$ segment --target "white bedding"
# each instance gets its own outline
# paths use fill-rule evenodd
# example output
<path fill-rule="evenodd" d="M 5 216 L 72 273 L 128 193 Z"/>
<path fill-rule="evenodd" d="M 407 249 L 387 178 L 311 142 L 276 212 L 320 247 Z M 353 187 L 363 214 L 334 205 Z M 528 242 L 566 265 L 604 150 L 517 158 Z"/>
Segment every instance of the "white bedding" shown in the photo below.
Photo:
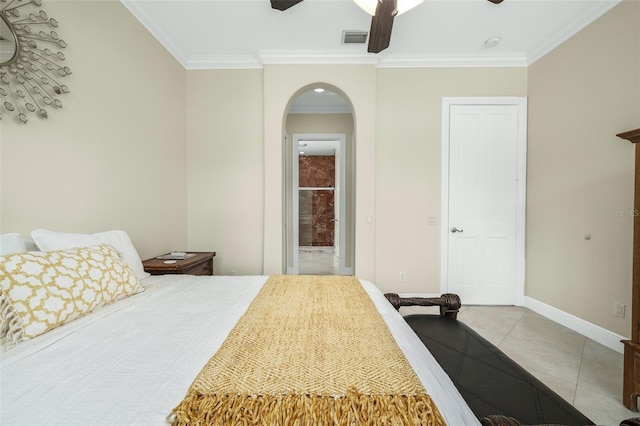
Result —
<path fill-rule="evenodd" d="M 147 278 L 142 281 L 146 290 L 26 342 L 2 354 L 0 365 L 0 425 L 162 425 L 170 412 L 182 399 L 191 383 L 207 361 L 215 352 L 268 278 L 264 276 L 245 276 L 241 277 L 166 275 Z M 479 423 L 450 380 L 408 325 L 372 283 L 361 280 L 366 291 L 372 298 L 406 356 L 449 425 L 475 425 Z"/>

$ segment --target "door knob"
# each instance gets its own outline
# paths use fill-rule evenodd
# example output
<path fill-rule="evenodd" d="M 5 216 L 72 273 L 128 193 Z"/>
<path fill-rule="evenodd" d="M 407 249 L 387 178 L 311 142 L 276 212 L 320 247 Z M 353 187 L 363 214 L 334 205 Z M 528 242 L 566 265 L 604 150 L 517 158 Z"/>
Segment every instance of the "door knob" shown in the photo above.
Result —
<path fill-rule="evenodd" d="M 461 233 L 465 231 L 461 230 L 460 230 L 454 227 L 452 227 L 450 231 L 453 233 L 459 232 Z"/>

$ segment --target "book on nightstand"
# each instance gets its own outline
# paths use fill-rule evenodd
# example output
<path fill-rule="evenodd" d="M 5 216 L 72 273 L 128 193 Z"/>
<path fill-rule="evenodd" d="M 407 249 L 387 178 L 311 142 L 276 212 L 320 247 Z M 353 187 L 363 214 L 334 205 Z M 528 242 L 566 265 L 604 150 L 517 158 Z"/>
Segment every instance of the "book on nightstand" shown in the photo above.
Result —
<path fill-rule="evenodd" d="M 196 254 L 195 253 L 175 252 L 171 252 L 171 253 L 164 255 L 158 256 L 157 259 L 168 260 L 183 260 L 196 256 Z"/>

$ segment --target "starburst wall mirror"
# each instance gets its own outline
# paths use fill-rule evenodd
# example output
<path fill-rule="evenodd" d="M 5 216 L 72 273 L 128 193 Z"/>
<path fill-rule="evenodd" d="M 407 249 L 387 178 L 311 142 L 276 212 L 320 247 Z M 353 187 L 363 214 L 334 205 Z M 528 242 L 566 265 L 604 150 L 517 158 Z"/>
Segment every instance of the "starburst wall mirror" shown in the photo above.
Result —
<path fill-rule="evenodd" d="M 58 96 L 69 92 L 68 87 L 59 81 L 72 73 L 63 63 L 66 55 L 60 50 L 67 48 L 67 43 L 61 39 L 56 31 L 59 25 L 58 21 L 51 17 L 41 8 L 43 0 L 0 0 L 0 120 L 7 116 L 14 116 L 20 123 L 27 123 L 31 114 L 44 119 L 49 117 L 48 108 L 62 108 L 62 103 Z"/>

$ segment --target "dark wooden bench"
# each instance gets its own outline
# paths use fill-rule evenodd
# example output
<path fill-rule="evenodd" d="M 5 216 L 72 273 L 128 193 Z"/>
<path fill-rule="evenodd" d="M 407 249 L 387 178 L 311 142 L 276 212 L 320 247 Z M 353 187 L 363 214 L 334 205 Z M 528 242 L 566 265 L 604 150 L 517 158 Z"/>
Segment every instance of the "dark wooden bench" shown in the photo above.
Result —
<path fill-rule="evenodd" d="M 397 294 L 389 293 L 384 295 L 396 309 L 405 306 L 440 306 L 440 315 L 409 315 L 404 317 L 407 322 L 452 380 L 471 409 L 484 426 L 511 426 L 553 424 L 558 425 L 593 425 L 594 423 L 579 411 L 472 329 L 456 318 L 461 305 L 459 296 L 452 294 L 445 294 L 436 298 L 401 298 Z"/>

